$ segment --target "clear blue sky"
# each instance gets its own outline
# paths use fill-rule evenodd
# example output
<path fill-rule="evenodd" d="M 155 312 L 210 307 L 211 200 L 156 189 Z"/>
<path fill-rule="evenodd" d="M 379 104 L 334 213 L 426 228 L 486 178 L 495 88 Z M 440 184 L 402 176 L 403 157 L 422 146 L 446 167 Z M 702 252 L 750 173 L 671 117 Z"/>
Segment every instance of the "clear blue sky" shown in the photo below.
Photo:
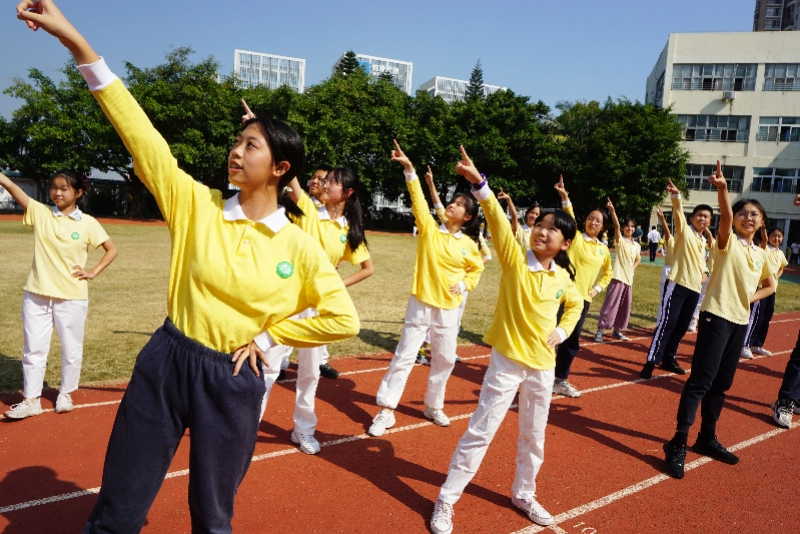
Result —
<path fill-rule="evenodd" d="M 144 68 L 159 64 L 171 46 L 192 46 L 197 59 L 211 55 L 221 62 L 221 73 L 231 73 L 235 48 L 306 58 L 306 86 L 328 77 L 333 63 L 346 50 L 414 62 L 413 89 L 436 75 L 467 79 L 477 59 L 482 60 L 485 82 L 503 86 L 552 106 L 560 100 L 603 100 L 608 96 L 644 99 L 645 82 L 671 32 L 751 31 L 755 0 L 575 0 L 571 2 L 538 0 L 462 1 L 445 0 L 390 2 L 355 0 L 314 0 L 231 2 L 203 0 L 181 3 L 146 0 L 104 2 L 63 0 L 58 5 L 118 74 L 124 74 L 123 60 Z M 23 76 L 33 66 L 56 78 L 69 53 L 54 39 L 41 31 L 34 33 L 14 17 L 14 0 L 6 1 L 0 23 L 0 89 L 8 88 L 14 77 Z M 7 119 L 20 102 L 0 94 L 0 111 Z"/>

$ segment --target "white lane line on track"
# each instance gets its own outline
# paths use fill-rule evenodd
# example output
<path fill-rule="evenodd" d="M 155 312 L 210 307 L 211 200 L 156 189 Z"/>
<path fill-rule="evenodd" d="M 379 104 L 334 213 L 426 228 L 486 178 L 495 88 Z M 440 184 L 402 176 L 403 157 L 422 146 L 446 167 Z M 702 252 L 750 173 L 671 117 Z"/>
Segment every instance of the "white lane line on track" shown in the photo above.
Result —
<path fill-rule="evenodd" d="M 22 509 L 98 493 L 101 488 L 92 488 L 85 490 L 21 503 L 0 508 L 0 514 Z M 255 462 L 302 452 L 297 448 L 292 448 L 255 456 L 251 460 Z M 584 394 L 625 386 L 637 384 L 649 381 L 642 379 L 630 381 L 625 381 L 580 391 Z M 371 438 L 368 434 L 363 434 L 320 443 L 320 447 L 325 447 Z M 409 431 L 434 425 L 427 421 L 416 424 L 387 430 L 387 434 Z M 189 469 L 167 473 L 165 479 L 188 476 Z M 101 406 L 119 403 L 121 401 L 111 401 L 107 402 L 75 406 L 75 408 Z M 450 417 L 451 422 L 470 418 L 474 412 Z M 388 367 L 342 373 L 344 375 L 378 371 L 388 369 Z M 490 357 L 489 354 L 462 358 L 462 361 L 466 361 Z M 656 376 L 649 380 L 655 380 L 676 375 L 670 373 Z M 790 350 L 773 353 L 773 356 L 790 353 Z M 546 527 L 535 527 L 541 530 L 534 530 L 529 532 L 541 532 Z M 561 399 L 566 397 L 554 394 L 553 399 Z M 754 359 L 768 358 L 766 356 L 755 356 Z M 514 409 L 518 407 L 515 403 L 508 409 Z M 739 450 L 735 446 L 728 450 Z M 686 469 L 689 470 L 691 464 L 687 464 Z M 589 343 L 585 345 L 600 344 L 598 343 Z M 703 458 L 691 463 L 700 462 Z M 522 531 L 513 534 L 521 534 Z M 524 530 L 525 534 L 530 531 Z"/>
<path fill-rule="evenodd" d="M 668 480 L 672 480 L 672 477 L 662 473 L 591 502 L 574 508 L 555 517 L 555 524 L 548 527 L 533 525 L 517 531 L 511 534 L 533 534 L 541 532 L 547 529 L 551 529 L 559 524 L 608 505 L 655 485 Z M 737 451 L 761 442 L 796 428 L 800 425 L 795 425 L 790 429 L 778 428 L 727 448 L 731 451 Z M 710 457 L 703 456 L 685 465 L 685 471 L 693 470 L 712 461 Z"/>

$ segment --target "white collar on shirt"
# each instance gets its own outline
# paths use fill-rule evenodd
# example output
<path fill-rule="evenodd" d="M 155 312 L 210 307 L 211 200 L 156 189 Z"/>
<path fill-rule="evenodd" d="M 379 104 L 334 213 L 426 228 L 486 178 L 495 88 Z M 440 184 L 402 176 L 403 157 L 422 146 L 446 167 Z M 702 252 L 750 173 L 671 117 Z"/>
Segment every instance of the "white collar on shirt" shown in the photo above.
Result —
<path fill-rule="evenodd" d="M 769 249 L 775 252 L 780 251 L 780 249 L 772 246 L 772 245 L 769 244 L 767 245 L 768 249 Z"/>
<path fill-rule="evenodd" d="M 531 232 L 532 230 L 527 224 L 523 224 L 522 227 L 523 231 L 527 232 Z"/>
<path fill-rule="evenodd" d="M 599 241 L 597 238 L 593 238 L 589 236 L 585 233 L 582 233 L 583 238 L 588 242 L 594 242 L 599 243 Z"/>
<path fill-rule="evenodd" d="M 539 261 L 534 254 L 532 250 L 529 249 L 527 253 L 527 262 L 529 270 L 533 272 L 545 271 L 545 269 Z M 549 271 L 552 272 L 556 271 L 558 267 L 554 261 L 551 261 Z"/>
<path fill-rule="evenodd" d="M 757 250 L 760 248 L 753 242 L 749 243 L 745 240 L 737 235 L 738 236 L 736 236 L 738 240 L 742 245 L 751 247 L 752 248 Z"/>
<path fill-rule="evenodd" d="M 345 216 L 343 215 L 336 220 L 332 220 L 326 206 L 323 204 L 318 208 L 319 220 L 331 220 L 334 222 L 338 223 L 341 228 L 346 227 L 348 222 Z"/>
<path fill-rule="evenodd" d="M 445 224 L 440 224 L 439 229 L 440 232 L 445 233 L 450 233 Z M 459 231 L 454 234 L 452 234 L 455 238 L 460 239 L 463 235 L 460 229 Z"/>
<path fill-rule="evenodd" d="M 76 221 L 80 221 L 83 215 L 81 210 L 76 206 L 75 210 L 66 216 Z M 64 215 L 58 208 L 57 206 L 52 206 L 53 215 L 56 217 L 59 217 Z"/>
<path fill-rule="evenodd" d="M 288 220 L 285 214 L 285 210 L 281 205 L 273 214 L 255 222 L 266 226 L 275 233 L 277 233 L 288 224 Z M 238 193 L 226 201 L 224 209 L 224 219 L 227 221 L 248 220 L 248 218 L 244 213 L 239 201 L 239 195 Z"/>

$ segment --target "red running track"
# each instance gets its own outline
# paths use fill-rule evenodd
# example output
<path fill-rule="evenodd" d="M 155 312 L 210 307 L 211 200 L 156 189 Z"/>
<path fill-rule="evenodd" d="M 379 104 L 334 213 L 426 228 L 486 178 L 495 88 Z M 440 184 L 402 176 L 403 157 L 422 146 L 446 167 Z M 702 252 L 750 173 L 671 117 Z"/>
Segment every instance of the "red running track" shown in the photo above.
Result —
<path fill-rule="evenodd" d="M 538 499 L 559 521 L 547 529 L 535 525 L 509 505 L 516 447 L 517 413 L 511 409 L 475 478 L 455 508 L 456 533 L 566 532 L 583 534 L 653 532 L 800 532 L 800 514 L 792 512 L 798 486 L 794 468 L 800 460 L 800 432 L 779 429 L 772 421 L 770 408 L 800 325 L 800 312 L 774 317 L 767 346 L 778 354 L 741 363 L 718 428 L 720 441 L 727 446 L 739 445 L 740 464 L 731 467 L 689 453 L 686 479 L 675 481 L 662 474 L 662 443 L 673 435 L 679 394 L 685 377 L 660 374 L 648 382 L 637 380 L 649 341 L 649 332 L 635 332 L 633 341 L 598 345 L 587 340 L 573 367 L 571 381 L 585 393 L 580 399 L 554 398 L 548 426 L 545 463 L 539 475 Z M 318 393 L 319 441 L 325 445 L 320 455 L 306 456 L 289 443 L 294 395 L 293 372 L 288 381 L 275 385 L 259 434 L 254 460 L 237 496 L 234 529 L 239 532 L 425 532 L 439 488 L 445 478 L 449 460 L 474 408 L 488 360 L 487 347 L 471 346 L 458 349 L 465 361 L 457 366 L 450 381 L 445 411 L 454 419 L 450 428 L 434 427 L 421 416 L 428 367 L 415 366 L 397 414 L 397 427 L 379 439 L 363 435 L 376 410 L 374 395 L 391 355 L 346 358 L 336 362 L 343 375 L 337 380 L 321 380 Z M 79 532 L 92 507 L 101 478 L 104 450 L 123 387 L 85 388 L 73 395 L 76 405 L 86 406 L 64 415 L 49 413 L 19 422 L 0 421 L 0 529 L 6 534 Z M 143 532 L 180 533 L 191 530 L 187 502 L 188 439 L 183 440 Z M 686 336 L 678 358 L 688 368 L 696 336 Z M 44 404 L 52 406 L 56 392 L 50 391 Z M 0 397 L 5 406 L 20 398 Z"/>

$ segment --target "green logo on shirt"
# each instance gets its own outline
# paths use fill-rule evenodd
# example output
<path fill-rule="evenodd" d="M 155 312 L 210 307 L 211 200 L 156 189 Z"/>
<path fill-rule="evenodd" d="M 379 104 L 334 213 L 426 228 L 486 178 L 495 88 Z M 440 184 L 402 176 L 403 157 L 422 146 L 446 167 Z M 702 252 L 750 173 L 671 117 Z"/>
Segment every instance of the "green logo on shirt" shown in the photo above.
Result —
<path fill-rule="evenodd" d="M 276 271 L 279 277 L 286 279 L 293 275 L 294 269 L 293 265 L 287 261 L 281 261 L 277 266 Z"/>
<path fill-rule="evenodd" d="M 73 232 L 71 235 L 71 237 L 73 240 L 77 240 L 81 237 L 80 236 L 77 232 Z"/>
<path fill-rule="evenodd" d="M 762 267 L 761 262 L 757 261 L 756 260 L 755 264 L 757 268 L 761 268 Z"/>
<path fill-rule="evenodd" d="M 466 248 L 462 248 L 462 252 L 461 250 L 462 255 L 466 256 L 467 252 Z"/>
<path fill-rule="evenodd" d="M 563 290 L 561 289 L 559 289 L 556 295 L 556 298 L 560 298 L 562 296 L 563 292 Z"/>
<path fill-rule="evenodd" d="M 347 240 L 347 236 L 344 234 L 343 233 L 340 237 L 340 241 L 341 243 L 345 243 Z"/>
<path fill-rule="evenodd" d="M 603 249 L 598 249 L 598 251 L 599 255 L 603 256 L 604 254 L 604 253 Z"/>

